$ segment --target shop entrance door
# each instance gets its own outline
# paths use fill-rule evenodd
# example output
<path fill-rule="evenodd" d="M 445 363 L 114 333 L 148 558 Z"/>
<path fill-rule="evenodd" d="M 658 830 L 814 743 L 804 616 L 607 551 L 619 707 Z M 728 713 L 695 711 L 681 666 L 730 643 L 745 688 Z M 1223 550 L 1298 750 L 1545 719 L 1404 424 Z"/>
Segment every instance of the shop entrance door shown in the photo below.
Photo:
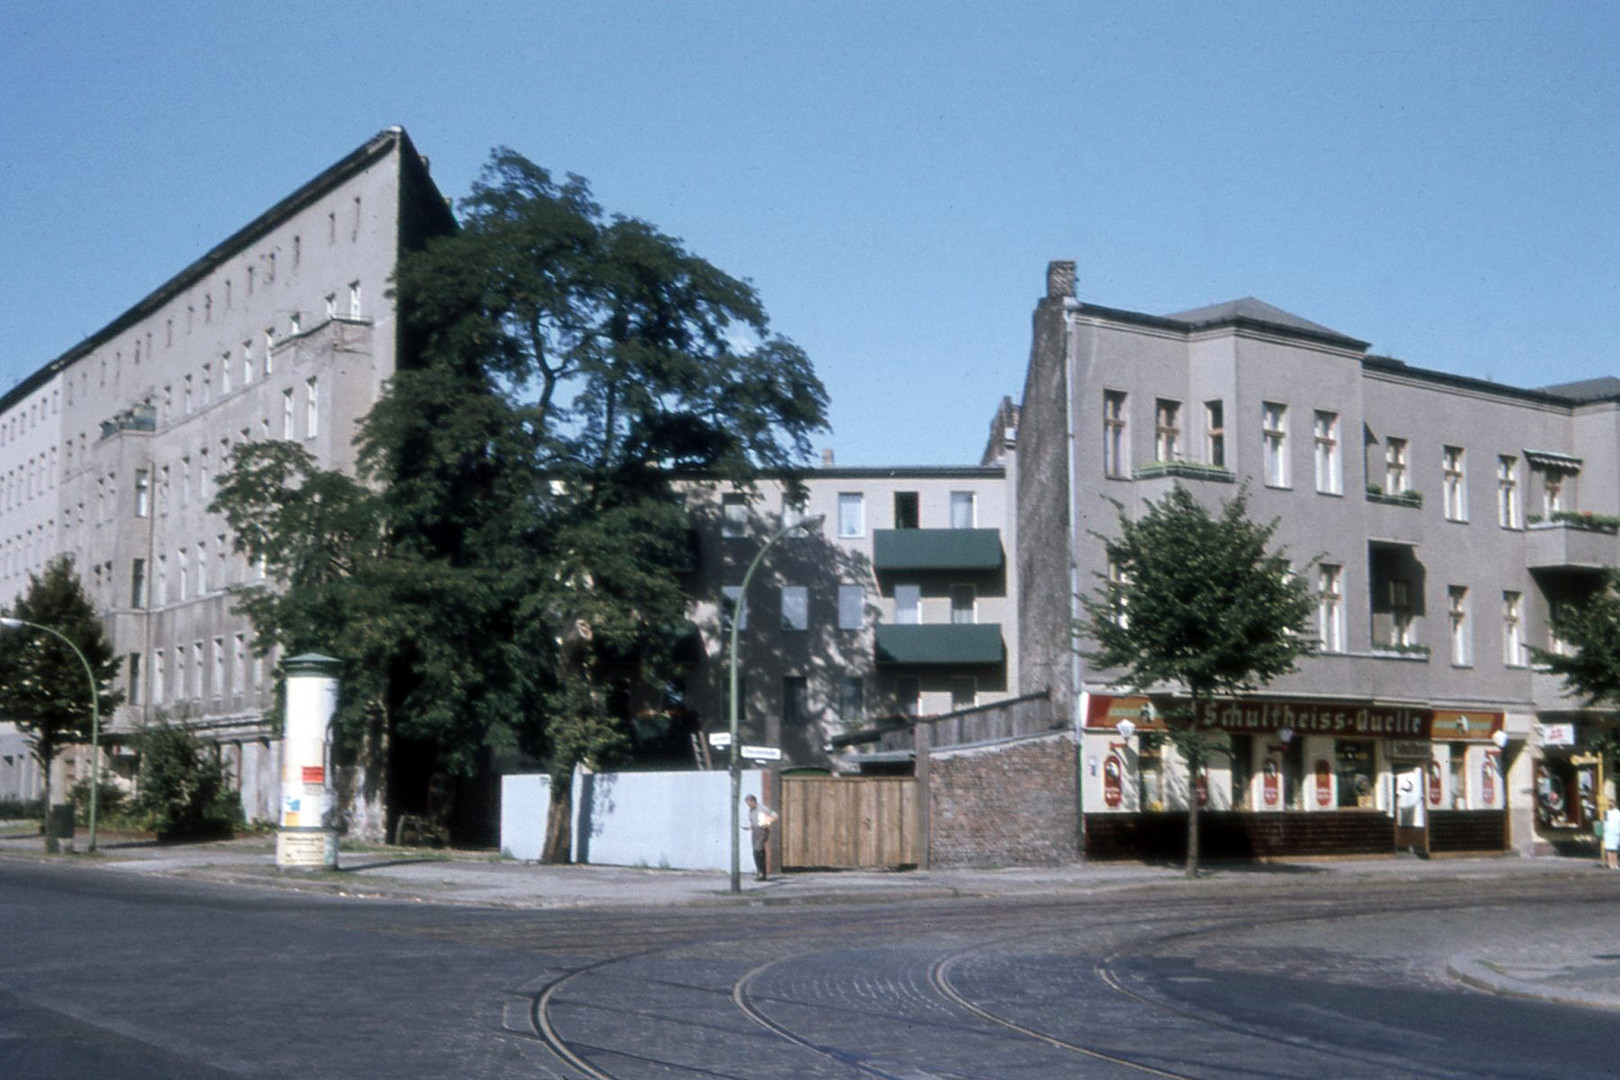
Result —
<path fill-rule="evenodd" d="M 1425 805 L 1424 769 L 1421 765 L 1398 772 L 1395 779 L 1396 811 L 1395 845 L 1398 852 L 1409 852 L 1426 856 L 1428 850 Z"/>

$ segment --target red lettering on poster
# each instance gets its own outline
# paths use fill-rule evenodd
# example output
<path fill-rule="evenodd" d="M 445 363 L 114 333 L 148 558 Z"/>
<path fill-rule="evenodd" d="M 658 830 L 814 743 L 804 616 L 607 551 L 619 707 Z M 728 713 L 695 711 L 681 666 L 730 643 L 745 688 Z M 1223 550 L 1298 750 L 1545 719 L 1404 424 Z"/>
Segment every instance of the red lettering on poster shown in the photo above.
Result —
<path fill-rule="evenodd" d="M 302 782 L 308 784 L 320 784 L 324 783 L 324 766 L 304 766 L 301 768 Z"/>
<path fill-rule="evenodd" d="M 1428 804 L 1432 807 L 1440 807 L 1443 795 L 1441 770 L 1439 763 L 1431 760 L 1426 767 L 1426 789 Z"/>
<path fill-rule="evenodd" d="M 1278 805 L 1280 800 L 1280 782 L 1278 766 L 1275 760 L 1267 759 L 1264 764 L 1263 768 L 1262 791 L 1264 804 L 1269 807 L 1274 807 Z"/>
<path fill-rule="evenodd" d="M 1332 781 L 1332 771 L 1329 762 L 1324 759 L 1318 759 L 1315 768 L 1315 778 L 1316 800 L 1320 808 L 1331 806 L 1333 800 Z"/>
<path fill-rule="evenodd" d="M 1496 780 L 1500 757 L 1497 752 L 1489 752 L 1483 765 L 1481 777 L 1481 787 L 1483 801 L 1487 807 L 1495 806 L 1496 798 Z"/>

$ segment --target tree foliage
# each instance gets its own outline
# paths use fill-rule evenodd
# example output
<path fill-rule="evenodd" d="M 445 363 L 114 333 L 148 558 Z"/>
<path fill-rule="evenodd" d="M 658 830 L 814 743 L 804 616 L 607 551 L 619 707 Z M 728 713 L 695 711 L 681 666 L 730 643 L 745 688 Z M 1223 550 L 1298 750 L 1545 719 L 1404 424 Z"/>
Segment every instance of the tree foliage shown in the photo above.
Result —
<path fill-rule="evenodd" d="M 522 749 L 548 760 L 561 799 L 577 762 L 611 756 L 625 738 L 607 703 L 607 680 L 656 681 L 684 628 L 686 600 L 678 574 L 690 564 L 690 526 L 672 478 L 685 471 L 746 484 L 762 468 L 790 470 L 809 456 L 811 435 L 825 424 L 826 395 L 801 349 L 772 332 L 757 293 L 642 220 L 603 213 L 579 176 L 561 180 L 511 150 L 497 149 L 461 207 L 462 229 L 402 258 L 394 282 L 405 352 L 389 387 L 361 428 L 359 481 L 321 470 L 295 447 L 261 445 L 240 449 L 215 505 L 230 520 L 240 547 L 265 561 L 279 591 L 251 590 L 243 600 L 260 631 L 287 648 L 323 647 L 364 670 L 339 707 L 343 731 L 381 726 L 439 746 L 446 766 L 468 772 L 481 748 Z"/>
<path fill-rule="evenodd" d="M 62 747 L 89 742 L 93 730 L 89 682 L 83 663 L 65 643 L 49 633 L 26 626 L 0 630 L 0 715 L 13 721 L 26 738 L 45 775 L 45 804 L 50 805 L 50 767 Z M 123 692 L 112 687 L 118 671 L 118 661 L 68 555 L 49 562 L 41 575 L 30 575 L 29 587 L 7 615 L 51 628 L 74 642 L 91 666 L 102 716 L 108 716 L 123 702 Z"/>
<path fill-rule="evenodd" d="M 1588 706 L 1620 707 L 1620 571 L 1609 569 L 1595 589 L 1579 603 L 1555 605 L 1550 617 L 1551 631 L 1569 648 L 1553 651 L 1532 647 L 1530 651 L 1534 660 L 1562 679 L 1564 692 L 1583 699 Z M 1594 749 L 1606 755 L 1611 766 L 1620 763 L 1620 738 L 1606 731 L 1592 740 Z"/>
<path fill-rule="evenodd" d="M 1118 536 L 1092 535 L 1104 545 L 1113 574 L 1081 600 L 1084 615 L 1076 631 L 1095 646 L 1082 654 L 1100 668 L 1119 672 L 1122 682 L 1143 693 L 1185 690 L 1191 707 L 1165 712 L 1166 733 L 1195 777 L 1220 744 L 1202 724 L 1202 705 L 1212 699 L 1261 686 L 1295 669 L 1298 659 L 1314 647 L 1311 625 L 1315 599 L 1283 549 L 1271 550 L 1277 523 L 1259 524 L 1248 518 L 1246 490 L 1242 490 L 1214 516 L 1179 484 L 1133 520 L 1117 502 Z M 1189 796 L 1188 874 L 1197 870 L 1197 799 Z"/>
<path fill-rule="evenodd" d="M 143 816 L 161 840 L 228 837 L 242 821 L 240 798 L 231 789 L 230 779 L 217 756 L 217 749 L 183 727 L 161 722 L 146 727 L 137 734 L 134 743 L 140 759 L 138 787 L 132 809 Z"/>

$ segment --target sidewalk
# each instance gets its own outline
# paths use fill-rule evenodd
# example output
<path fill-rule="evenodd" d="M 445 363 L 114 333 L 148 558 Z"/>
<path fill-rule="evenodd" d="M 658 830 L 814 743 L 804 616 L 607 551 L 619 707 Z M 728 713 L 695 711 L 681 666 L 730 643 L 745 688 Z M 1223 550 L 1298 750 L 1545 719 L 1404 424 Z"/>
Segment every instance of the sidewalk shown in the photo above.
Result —
<path fill-rule="evenodd" d="M 388 848 L 340 852 L 338 871 L 280 875 L 274 868 L 274 838 L 259 836 L 209 843 L 163 845 L 103 835 L 97 855 L 45 856 L 41 838 L 0 824 L 0 858 L 65 864 L 116 873 L 161 874 L 237 885 L 280 888 L 357 898 L 530 909 L 890 902 L 960 897 L 1077 898 L 1138 886 L 1189 887 L 1179 868 L 1125 863 L 1083 863 L 1057 867 L 980 870 L 848 871 L 792 873 L 757 883 L 745 867 L 740 895 L 730 894 L 727 873 L 604 866 L 539 866 L 483 854 Z M 1611 945 L 1562 926 L 1528 926 L 1512 940 L 1449 958 L 1449 974 L 1467 984 L 1496 993 L 1591 1007 L 1620 1009 L 1620 941 Z M 1271 875 L 1329 875 L 1353 881 L 1551 879 L 1605 873 L 1590 862 L 1565 858 L 1483 857 L 1422 861 L 1399 858 L 1212 867 L 1213 874 L 1230 880 Z M 86 839 L 82 832 L 75 841 L 82 853 Z"/>

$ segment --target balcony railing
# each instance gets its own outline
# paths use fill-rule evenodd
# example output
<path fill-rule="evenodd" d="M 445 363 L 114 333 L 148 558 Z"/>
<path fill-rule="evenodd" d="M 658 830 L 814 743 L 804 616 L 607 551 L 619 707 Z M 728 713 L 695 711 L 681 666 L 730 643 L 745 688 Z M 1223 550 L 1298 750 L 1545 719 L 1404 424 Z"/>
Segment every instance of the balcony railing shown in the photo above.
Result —
<path fill-rule="evenodd" d="M 1156 461 L 1134 468 L 1132 477 L 1137 480 L 1157 479 L 1166 477 L 1209 481 L 1223 483 L 1236 483 L 1235 473 L 1225 467 L 1195 462 L 1181 461 Z"/>
<path fill-rule="evenodd" d="M 1411 508 L 1422 508 L 1423 500 L 1421 493 L 1411 490 L 1407 490 L 1399 492 L 1385 492 L 1379 484 L 1366 484 L 1366 501 Z"/>

